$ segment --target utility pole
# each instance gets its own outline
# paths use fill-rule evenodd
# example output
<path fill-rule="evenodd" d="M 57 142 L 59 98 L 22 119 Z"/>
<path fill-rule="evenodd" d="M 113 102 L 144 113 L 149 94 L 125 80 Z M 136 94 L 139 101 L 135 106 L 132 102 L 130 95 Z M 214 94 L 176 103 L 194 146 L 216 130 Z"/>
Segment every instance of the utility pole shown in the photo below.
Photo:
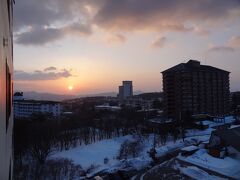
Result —
<path fill-rule="evenodd" d="M 181 133 L 183 141 L 184 143 L 185 139 L 184 135 L 185 137 L 184 132 L 184 127 L 182 119 L 182 114 L 180 110 L 179 116 L 180 122 L 181 126 L 180 124 L 181 128 Z"/>

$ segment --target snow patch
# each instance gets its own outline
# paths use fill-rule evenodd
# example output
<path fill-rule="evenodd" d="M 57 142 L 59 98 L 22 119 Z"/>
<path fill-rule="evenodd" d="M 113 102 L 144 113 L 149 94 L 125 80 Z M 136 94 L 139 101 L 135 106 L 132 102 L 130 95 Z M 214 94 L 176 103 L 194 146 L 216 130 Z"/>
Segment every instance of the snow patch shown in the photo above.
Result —
<path fill-rule="evenodd" d="M 129 136 L 123 136 L 123 137 L 104 140 L 99 141 L 92 144 L 87 145 L 83 145 L 72 149 L 60 152 L 58 152 L 51 157 L 52 158 L 65 158 L 73 160 L 74 163 L 77 164 L 81 165 L 84 169 L 88 169 L 92 166 L 98 167 L 101 166 L 101 169 L 107 168 L 111 166 L 112 166 L 118 162 L 117 157 L 121 145 L 126 139 L 131 140 L 133 136 L 127 135 Z M 104 164 L 104 159 L 108 158 L 108 163 Z"/>
<path fill-rule="evenodd" d="M 210 175 L 206 172 L 201 169 L 197 168 L 199 167 L 192 166 L 188 166 L 186 167 L 179 167 L 177 168 L 181 171 L 180 172 L 194 179 L 201 180 L 213 180 L 211 179 L 218 180 L 222 180 L 224 179 L 216 176 Z"/>

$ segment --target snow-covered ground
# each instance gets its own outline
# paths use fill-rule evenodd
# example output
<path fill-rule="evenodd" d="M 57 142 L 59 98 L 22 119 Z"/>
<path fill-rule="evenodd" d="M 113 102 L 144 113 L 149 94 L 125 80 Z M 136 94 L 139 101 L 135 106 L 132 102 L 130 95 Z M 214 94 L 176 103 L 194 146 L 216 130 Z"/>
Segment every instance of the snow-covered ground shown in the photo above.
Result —
<path fill-rule="evenodd" d="M 131 141 L 139 137 L 136 136 L 128 135 L 126 136 L 99 141 L 88 145 L 84 145 L 68 150 L 56 153 L 50 157 L 54 159 L 61 158 L 66 158 L 72 160 L 76 165 L 80 165 L 90 176 L 97 173 L 101 171 L 111 172 L 117 169 L 123 169 L 131 167 L 137 170 L 143 169 L 148 166 L 151 162 L 151 158 L 149 156 L 148 151 L 152 148 L 154 136 L 152 135 L 142 138 L 142 145 L 143 147 L 137 158 L 129 158 L 122 160 L 117 159 L 121 145 L 124 141 L 128 140 Z M 207 168 L 217 172 L 220 172 L 225 175 L 236 177 L 236 176 L 240 177 L 240 161 L 233 159 L 229 157 L 222 159 L 215 158 L 209 155 L 206 150 L 201 148 L 191 156 L 187 157 L 179 156 L 179 159 L 190 163 L 195 164 L 201 167 Z M 187 146 L 193 145 L 197 145 L 201 142 L 208 142 L 212 131 L 214 130 L 211 127 L 203 131 L 199 130 L 187 130 L 185 137 L 185 142 L 180 139 L 175 142 L 173 142 L 172 138 L 168 139 L 165 145 L 156 147 L 157 155 L 158 157 L 163 156 L 169 152 L 173 152 Z M 196 167 L 190 167 L 188 168 L 182 167 L 181 172 L 191 177 L 199 174 L 200 179 L 211 179 L 212 177 L 207 173 Z M 227 121 L 231 121 L 231 118 L 225 120 Z"/>
<path fill-rule="evenodd" d="M 54 156 L 57 157 L 61 158 L 61 157 L 65 158 L 72 159 L 74 163 L 79 164 L 85 169 L 90 167 L 91 165 L 100 166 L 104 166 L 104 159 L 107 158 L 109 159 L 108 166 L 110 166 L 116 163 L 117 153 L 118 152 L 120 147 L 124 140 L 132 138 L 129 136 L 124 136 L 124 137 L 102 140 L 88 145 L 84 145 L 68 150 L 56 153 Z"/>
<path fill-rule="evenodd" d="M 64 158 L 71 159 L 76 164 L 81 165 L 82 168 L 86 170 L 92 168 L 94 168 L 99 171 L 105 169 L 109 168 L 116 165 L 119 161 L 117 158 L 120 147 L 122 143 L 126 140 L 131 140 L 133 136 L 127 135 L 129 136 L 125 136 L 117 138 L 103 140 L 87 145 L 83 145 L 69 150 L 58 152 L 51 157 L 52 158 Z M 108 159 L 107 162 L 104 163 L 104 159 Z"/>
<path fill-rule="evenodd" d="M 72 160 L 76 164 L 81 166 L 86 171 L 91 169 L 91 172 L 89 172 L 89 175 L 94 174 L 103 170 L 109 172 L 113 171 L 116 169 L 131 167 L 137 169 L 141 169 L 147 166 L 151 161 L 147 153 L 151 146 L 152 142 L 148 141 L 153 138 L 145 139 L 143 141 L 143 148 L 140 153 L 139 157 L 134 158 L 130 158 L 122 160 L 116 159 L 119 154 L 120 147 L 123 142 L 127 140 L 132 141 L 136 138 L 132 135 L 128 135 L 126 136 L 103 140 L 87 145 L 83 145 L 69 150 L 58 152 L 51 156 L 50 159 L 66 158 Z"/>
<path fill-rule="evenodd" d="M 138 138 L 131 135 L 126 136 L 104 140 L 99 141 L 92 144 L 87 145 L 83 145 L 69 150 L 57 152 L 49 158 L 57 159 L 60 158 L 66 158 L 72 160 L 75 164 L 80 165 L 83 169 L 87 171 L 87 170 L 91 169 L 90 174 L 94 174 L 103 170 L 109 172 L 113 171 L 116 169 L 122 169 L 131 167 L 137 170 L 142 169 L 146 167 L 151 163 L 151 159 L 149 156 L 148 152 L 152 146 L 153 142 L 153 135 L 149 135 L 148 137 L 143 138 L 143 148 L 138 157 L 134 158 L 130 158 L 123 160 L 117 159 L 119 152 L 121 144 L 126 140 L 134 140 L 134 138 Z M 184 143 L 180 138 L 175 143 L 171 140 L 167 141 L 166 145 L 162 146 L 156 147 L 157 155 L 158 157 L 163 156 L 168 153 L 182 148 L 189 144 L 191 144 L 198 141 L 202 141 L 208 139 L 205 135 L 203 136 L 199 136 L 192 138 L 190 137 L 186 138 Z M 108 163 L 104 163 L 104 159 L 108 159 Z"/>

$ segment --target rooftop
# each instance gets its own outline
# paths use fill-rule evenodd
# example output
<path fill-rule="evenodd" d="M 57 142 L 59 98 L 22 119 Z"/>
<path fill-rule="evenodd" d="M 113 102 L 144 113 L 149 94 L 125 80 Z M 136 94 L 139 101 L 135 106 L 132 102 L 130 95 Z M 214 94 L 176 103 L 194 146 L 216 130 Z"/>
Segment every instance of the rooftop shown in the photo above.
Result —
<path fill-rule="evenodd" d="M 230 145 L 236 149 L 236 150 L 240 151 L 240 140 L 239 142 L 240 136 L 240 127 L 234 127 L 236 128 L 228 129 L 221 129 L 213 131 L 213 135 L 214 134 L 220 137 L 226 144 Z"/>
<path fill-rule="evenodd" d="M 29 103 L 44 104 L 58 104 L 61 102 L 56 101 L 52 101 L 40 100 L 14 100 L 14 103 Z"/>
<path fill-rule="evenodd" d="M 181 70 L 193 71 L 197 70 L 204 71 L 213 71 L 217 72 L 222 71 L 220 72 L 230 73 L 229 71 L 223 70 L 212 66 L 206 65 L 202 65 L 201 66 L 200 61 L 194 60 L 190 60 L 186 63 L 181 63 L 168 69 L 164 71 L 161 72 L 163 73 L 175 71 L 183 71 Z"/>
<path fill-rule="evenodd" d="M 14 96 L 23 96 L 23 92 L 16 92 L 15 91 Z"/>

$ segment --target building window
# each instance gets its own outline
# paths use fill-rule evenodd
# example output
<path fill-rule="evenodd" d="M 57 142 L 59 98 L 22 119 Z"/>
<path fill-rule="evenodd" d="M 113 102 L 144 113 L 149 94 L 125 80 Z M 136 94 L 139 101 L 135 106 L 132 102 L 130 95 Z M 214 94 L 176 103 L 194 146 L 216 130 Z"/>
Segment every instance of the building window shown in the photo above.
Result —
<path fill-rule="evenodd" d="M 11 85 L 12 85 L 11 80 L 11 75 L 9 67 L 6 61 L 6 131 L 7 131 L 9 123 L 9 119 L 11 114 L 12 103 L 11 94 L 12 90 Z"/>

